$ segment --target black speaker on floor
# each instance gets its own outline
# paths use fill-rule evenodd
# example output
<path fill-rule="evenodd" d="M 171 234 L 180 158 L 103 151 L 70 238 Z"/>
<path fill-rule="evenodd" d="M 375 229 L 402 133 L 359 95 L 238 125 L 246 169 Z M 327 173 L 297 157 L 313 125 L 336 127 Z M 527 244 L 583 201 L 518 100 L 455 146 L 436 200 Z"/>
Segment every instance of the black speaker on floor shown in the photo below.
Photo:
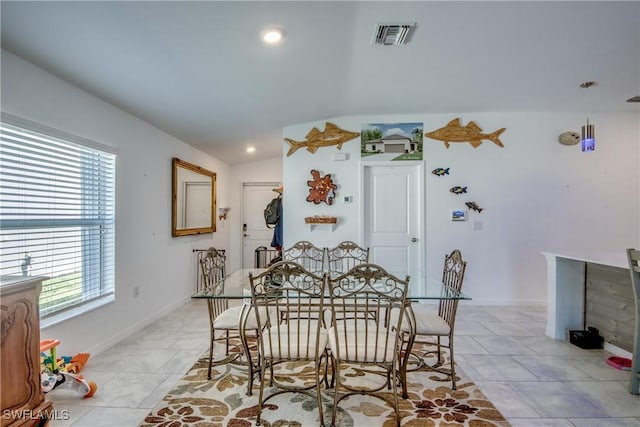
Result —
<path fill-rule="evenodd" d="M 570 343 L 584 349 L 599 349 L 603 348 L 604 338 L 599 335 L 599 330 L 593 327 L 588 327 L 587 330 L 570 330 L 569 333 Z"/>

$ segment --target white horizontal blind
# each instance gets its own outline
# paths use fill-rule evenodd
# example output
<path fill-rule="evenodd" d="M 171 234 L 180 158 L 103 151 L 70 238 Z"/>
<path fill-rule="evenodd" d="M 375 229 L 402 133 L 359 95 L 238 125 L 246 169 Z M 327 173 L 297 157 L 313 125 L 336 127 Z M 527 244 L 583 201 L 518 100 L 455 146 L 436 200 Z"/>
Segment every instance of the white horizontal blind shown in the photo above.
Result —
<path fill-rule="evenodd" d="M 14 121 L 4 114 L 0 126 L 0 275 L 49 276 L 49 280 L 44 281 L 40 301 L 40 315 L 44 317 L 94 301 L 114 293 L 115 183 L 115 155 L 70 141 L 73 137 L 52 131 L 48 132 L 41 127 L 31 127 L 20 121 Z"/>

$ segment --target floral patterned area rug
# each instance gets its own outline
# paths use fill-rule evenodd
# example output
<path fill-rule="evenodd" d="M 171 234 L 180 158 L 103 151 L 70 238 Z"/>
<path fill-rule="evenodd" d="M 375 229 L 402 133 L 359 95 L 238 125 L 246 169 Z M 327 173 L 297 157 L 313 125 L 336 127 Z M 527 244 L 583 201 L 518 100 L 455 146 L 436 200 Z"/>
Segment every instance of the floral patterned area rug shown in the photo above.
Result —
<path fill-rule="evenodd" d="M 247 372 L 240 366 L 228 364 L 215 367 L 212 373 L 212 380 L 207 380 L 207 370 L 208 358 L 204 355 L 148 415 L 139 427 L 176 427 L 183 426 L 206 427 L 242 427 L 255 425 L 257 410 L 259 386 L 255 383 L 252 396 L 247 396 Z M 430 370 L 421 370 L 408 373 L 408 399 L 399 399 L 401 425 L 406 427 L 453 426 L 486 427 L 496 426 L 504 427 L 509 425 L 502 415 L 474 384 L 458 372 L 457 390 L 452 390 L 450 381 L 446 376 Z M 296 393 L 284 393 L 268 401 L 262 413 L 262 427 L 307 427 L 320 425 L 316 400 L 304 394 Z M 379 399 L 364 395 L 354 395 L 339 402 L 336 425 L 340 427 L 390 427 L 396 425 L 395 416 L 392 406 Z M 290 383 L 297 382 L 313 384 L 314 373 L 312 364 L 280 364 L 275 371 L 276 379 Z M 348 381 L 378 383 L 386 379 L 377 372 L 357 367 L 350 367 L 340 372 Z M 323 389 L 324 425 L 330 426 L 333 407 L 333 389 Z M 392 403 L 392 393 L 385 388 L 382 395 Z M 265 387 L 265 395 L 269 395 L 276 388 Z"/>

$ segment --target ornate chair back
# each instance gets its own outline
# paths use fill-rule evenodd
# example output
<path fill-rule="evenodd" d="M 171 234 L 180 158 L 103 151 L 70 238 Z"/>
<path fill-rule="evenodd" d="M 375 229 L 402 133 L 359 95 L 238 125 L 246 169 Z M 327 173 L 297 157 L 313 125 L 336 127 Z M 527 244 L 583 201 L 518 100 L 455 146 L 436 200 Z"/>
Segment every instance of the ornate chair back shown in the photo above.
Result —
<path fill-rule="evenodd" d="M 456 293 L 461 291 L 466 267 L 466 262 L 462 260 L 462 256 L 460 251 L 456 249 L 449 254 L 445 256 L 442 281 L 448 289 Z M 453 328 L 458 304 L 458 300 L 444 299 L 440 301 L 438 315 L 449 325 L 452 330 Z"/>
<path fill-rule="evenodd" d="M 344 241 L 333 248 L 327 249 L 327 262 L 328 272 L 330 277 L 335 277 L 346 273 L 354 267 L 363 263 L 369 263 L 369 248 L 363 248 L 351 241 Z"/>
<path fill-rule="evenodd" d="M 200 258 L 200 265 L 202 277 L 203 291 L 211 292 L 214 294 L 219 294 L 223 291 L 224 280 L 226 276 L 226 256 L 223 251 L 210 247 L 207 251 L 204 257 Z M 227 298 L 211 299 L 211 311 L 212 321 L 221 313 L 229 307 Z"/>
<path fill-rule="evenodd" d="M 322 277 L 324 271 L 325 259 L 325 252 L 324 248 L 319 248 L 307 241 L 299 241 L 289 248 L 284 250 L 283 251 L 283 261 L 289 261 L 294 262 L 304 267 L 309 272 L 310 272 Z"/>

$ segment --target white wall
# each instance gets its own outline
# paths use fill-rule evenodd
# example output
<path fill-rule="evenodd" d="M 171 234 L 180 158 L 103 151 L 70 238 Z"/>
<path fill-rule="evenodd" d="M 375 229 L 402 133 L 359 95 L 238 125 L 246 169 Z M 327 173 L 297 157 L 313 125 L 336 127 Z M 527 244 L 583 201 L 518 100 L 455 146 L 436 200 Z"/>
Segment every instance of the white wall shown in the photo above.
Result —
<path fill-rule="evenodd" d="M 617 250 L 640 246 L 639 205 L 640 186 L 639 165 L 640 116 L 636 113 L 610 113 L 588 114 L 596 130 L 596 152 L 582 153 L 579 146 L 564 146 L 558 143 L 558 135 L 566 131 L 579 131 L 588 113 L 467 113 L 463 114 L 341 117 L 327 120 L 348 131 L 360 131 L 362 123 L 424 122 L 424 132 L 439 128 L 459 116 L 464 127 L 472 119 L 487 133 L 506 127 L 501 137 L 505 147 L 501 149 L 487 140 L 476 150 L 467 143 L 456 143 L 446 150 L 444 143 L 424 137 L 426 216 L 423 224 L 426 231 L 426 272 L 441 272 L 444 254 L 459 247 L 468 263 L 464 290 L 473 297 L 475 303 L 510 303 L 541 302 L 546 300 L 546 266 L 541 251 L 558 251 L 576 249 L 600 251 Z M 321 148 L 313 155 L 301 149 L 288 158 L 284 147 L 283 177 L 285 188 L 284 217 L 284 238 L 286 247 L 298 240 L 309 240 L 320 246 L 332 246 L 342 240 L 362 241 L 360 221 L 361 160 L 359 154 L 359 138 L 345 143 L 342 150 L 350 155 L 349 161 L 334 161 L 335 147 Z M 322 175 L 329 173 L 338 185 L 336 203 L 331 206 L 306 202 L 311 169 L 318 169 Z M 340 222 L 334 232 L 319 230 L 310 231 L 304 223 L 303 217 L 324 214 L 338 215 Z M 313 125 L 324 130 L 325 121 L 320 121 L 285 127 L 283 136 L 302 141 Z M 467 222 L 450 222 L 451 209 L 464 208 L 465 201 L 474 201 L 484 209 L 482 213 L 470 212 Z M 455 185 L 468 186 L 468 194 L 461 196 L 452 195 L 448 190 Z M 437 167 L 450 167 L 450 176 L 438 177 L 430 172 Z M 473 222 L 482 222 L 482 231 L 472 231 Z M 347 195 L 355 196 L 352 204 L 345 204 L 342 198 Z"/>
<path fill-rule="evenodd" d="M 116 302 L 42 330 L 42 338 L 61 339 L 61 354 L 73 354 L 83 351 L 95 354 L 161 315 L 169 309 L 185 302 L 194 289 L 195 271 L 192 249 L 213 246 L 228 247 L 229 231 L 221 226 L 215 234 L 171 238 L 171 158 L 175 156 L 213 171 L 217 173 L 217 198 L 219 207 L 229 203 L 229 166 L 176 139 L 123 111 L 65 82 L 6 51 L 2 51 L 1 107 L 3 111 L 113 147 L 117 151 L 116 194 Z M 139 286 L 140 294 L 138 298 L 133 297 L 133 286 Z"/>

